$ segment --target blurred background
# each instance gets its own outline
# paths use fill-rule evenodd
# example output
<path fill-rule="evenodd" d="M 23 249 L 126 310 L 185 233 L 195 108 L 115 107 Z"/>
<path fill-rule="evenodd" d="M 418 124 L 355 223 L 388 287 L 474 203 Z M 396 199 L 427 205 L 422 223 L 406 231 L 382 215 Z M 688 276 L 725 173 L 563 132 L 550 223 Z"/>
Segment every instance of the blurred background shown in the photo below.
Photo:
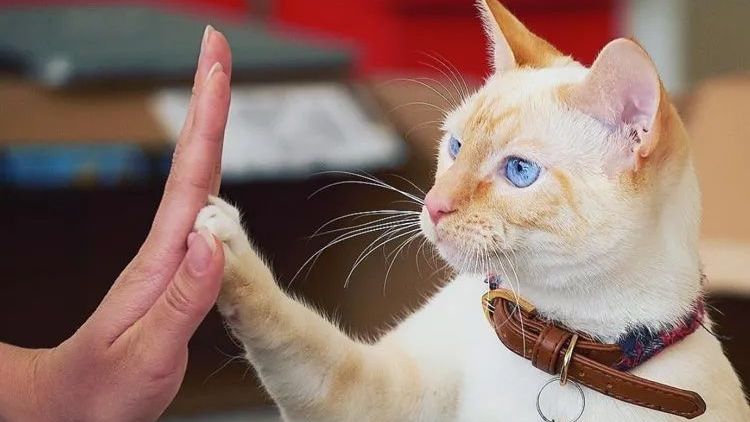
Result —
<path fill-rule="evenodd" d="M 173 145 L 186 110 L 192 75 L 204 26 L 209 22 L 228 36 L 234 55 L 233 103 L 225 145 L 223 194 L 245 211 L 247 229 L 270 258 L 282 284 L 289 283 L 306 260 L 339 233 L 308 239 L 315 229 L 330 219 L 349 213 L 389 208 L 419 210 L 396 193 L 366 185 L 339 185 L 307 198 L 321 186 L 358 178 L 341 172 L 367 172 L 419 197 L 430 187 L 434 152 L 442 110 L 479 85 L 488 72 L 487 48 L 473 0 L 397 0 L 312 2 L 300 0 L 0 1 L 0 236 L 0 341 L 31 347 L 50 347 L 69 337 L 90 314 L 144 239 L 160 196 Z M 750 26 L 750 2 L 743 0 L 702 1 L 696 0 L 504 0 L 511 10 L 533 30 L 583 63 L 590 64 L 601 47 L 614 37 L 635 35 L 652 54 L 693 135 L 695 156 L 704 196 L 703 256 L 709 280 L 707 291 L 728 352 L 746 384 L 750 385 L 750 339 L 741 336 L 750 306 L 750 135 L 746 122 L 750 107 Z M 378 235 L 347 240 L 326 250 L 309 272 L 302 271 L 289 288 L 339 318 L 352 333 L 375 335 L 448 276 L 417 240 L 396 254 L 400 241 L 370 255 L 344 283 L 357 257 Z M 164 420 L 275 420 L 275 414 L 249 367 L 238 358 L 240 351 L 228 337 L 217 314 L 212 313 L 193 338 L 186 381 Z"/>

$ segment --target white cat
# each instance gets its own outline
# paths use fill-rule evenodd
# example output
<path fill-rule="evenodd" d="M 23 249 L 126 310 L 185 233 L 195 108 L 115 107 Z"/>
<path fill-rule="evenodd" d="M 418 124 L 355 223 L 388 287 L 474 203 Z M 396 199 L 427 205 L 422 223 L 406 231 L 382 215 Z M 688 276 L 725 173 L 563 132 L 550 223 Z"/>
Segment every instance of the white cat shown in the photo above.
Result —
<path fill-rule="evenodd" d="M 423 232 L 449 264 L 462 273 L 413 314 L 373 345 L 354 340 L 313 310 L 283 293 L 243 231 L 237 210 L 216 198 L 199 214 L 195 229 L 208 230 L 224 242 L 227 262 L 219 307 L 287 421 L 540 421 L 535 403 L 540 389 L 552 377 L 505 347 L 485 319 L 479 300 L 488 287 L 476 273 L 493 273 L 536 307 L 541 316 L 610 344 L 639 327 L 658 331 L 679 323 L 694 308 L 702 293 L 698 245 L 700 200 L 685 129 L 665 93 L 649 56 L 633 41 L 619 38 L 606 46 L 590 69 L 570 59 L 533 34 L 495 0 L 487 0 L 479 5 L 493 45 L 495 71 L 484 86 L 446 117 L 434 186 L 427 196 L 421 221 Z M 701 394 L 707 408 L 699 421 L 750 421 L 750 412 L 739 382 L 718 341 L 702 327 L 631 371 L 634 375 Z M 585 408 L 579 421 L 680 421 L 682 417 L 627 403 L 584 387 Z M 540 404 L 547 419 L 562 422 L 573 420 L 582 407 L 576 388 L 553 385 Z"/>

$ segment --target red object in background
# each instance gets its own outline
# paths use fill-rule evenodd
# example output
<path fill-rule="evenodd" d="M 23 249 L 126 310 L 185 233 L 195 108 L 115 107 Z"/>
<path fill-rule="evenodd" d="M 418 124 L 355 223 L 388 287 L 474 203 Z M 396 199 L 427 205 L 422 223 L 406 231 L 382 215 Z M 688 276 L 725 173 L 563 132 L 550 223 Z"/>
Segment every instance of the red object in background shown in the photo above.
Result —
<path fill-rule="evenodd" d="M 311 30 L 352 41 L 360 50 L 358 73 L 366 75 L 383 71 L 402 70 L 431 71 L 425 62 L 436 63 L 426 55 L 442 56 L 464 73 L 479 77 L 488 74 L 487 46 L 474 0 L 386 0 L 319 2 L 300 0 L 276 0 L 274 18 L 281 23 Z M 587 64 L 591 62 L 603 45 L 613 37 L 616 25 L 614 0 L 505 0 L 505 4 L 533 31 L 550 41 L 562 51 Z"/>

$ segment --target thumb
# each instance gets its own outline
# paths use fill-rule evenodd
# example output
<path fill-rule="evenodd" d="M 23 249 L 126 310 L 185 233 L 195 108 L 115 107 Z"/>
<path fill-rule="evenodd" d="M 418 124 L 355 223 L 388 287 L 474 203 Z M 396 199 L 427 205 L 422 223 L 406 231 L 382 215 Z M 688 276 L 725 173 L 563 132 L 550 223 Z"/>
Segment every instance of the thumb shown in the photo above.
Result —
<path fill-rule="evenodd" d="M 184 347 L 204 318 L 214 305 L 219 292 L 223 275 L 224 261 L 223 247 L 208 231 L 202 231 L 197 234 L 191 233 L 188 239 L 188 251 L 173 278 L 162 294 L 143 318 L 143 334 L 150 337 L 163 348 L 176 347 Z"/>

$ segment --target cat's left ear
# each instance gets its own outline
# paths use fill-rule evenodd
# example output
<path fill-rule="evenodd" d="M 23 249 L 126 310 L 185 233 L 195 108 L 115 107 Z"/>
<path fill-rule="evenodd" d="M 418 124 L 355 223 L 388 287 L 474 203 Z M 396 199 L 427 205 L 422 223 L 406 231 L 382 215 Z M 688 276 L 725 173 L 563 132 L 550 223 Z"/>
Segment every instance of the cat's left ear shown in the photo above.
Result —
<path fill-rule="evenodd" d="M 566 64 L 572 61 L 569 57 L 565 56 L 549 43 L 529 30 L 498 0 L 478 0 L 477 2 L 492 52 L 492 67 L 497 73 L 523 66 L 540 68 Z"/>
<path fill-rule="evenodd" d="M 654 149 L 658 132 L 655 127 L 661 99 L 661 83 L 654 63 L 642 47 L 632 40 L 622 38 L 613 41 L 604 47 L 595 61 L 583 83 L 573 88 L 571 98 L 573 105 L 582 111 L 598 119 L 613 130 L 623 130 L 630 145 L 621 145 L 619 149 L 625 151 L 628 157 L 624 157 L 637 168 L 640 159 L 648 156 Z"/>

